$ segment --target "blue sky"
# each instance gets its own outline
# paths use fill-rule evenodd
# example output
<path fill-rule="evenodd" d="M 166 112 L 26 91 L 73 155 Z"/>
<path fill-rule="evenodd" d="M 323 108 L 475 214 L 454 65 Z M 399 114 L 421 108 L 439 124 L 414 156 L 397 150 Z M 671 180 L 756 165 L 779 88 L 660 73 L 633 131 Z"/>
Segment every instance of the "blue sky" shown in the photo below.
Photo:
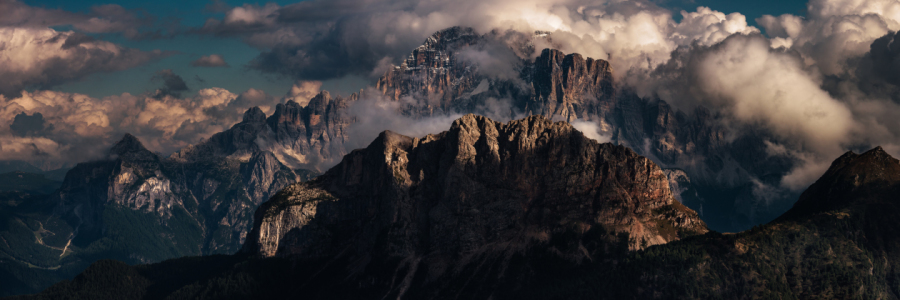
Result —
<path fill-rule="evenodd" d="M 245 66 L 260 54 L 260 50 L 249 45 L 237 37 L 219 37 L 189 33 L 182 33 L 170 38 L 143 40 L 130 40 L 118 34 L 92 34 L 96 37 L 128 47 L 149 51 L 157 49 L 167 51 L 177 51 L 177 54 L 138 67 L 111 73 L 95 73 L 78 80 L 68 82 L 55 86 L 53 90 L 81 93 L 96 97 L 120 94 L 124 92 L 139 94 L 153 91 L 161 85 L 150 80 L 159 70 L 169 69 L 183 78 L 191 90 L 187 95 L 207 87 L 222 87 L 237 93 L 253 88 L 263 90 L 272 95 L 283 95 L 295 80 L 284 75 L 264 74 Z M 224 13 L 209 10 L 213 1 L 120 1 L 114 2 L 98 1 L 24 0 L 27 5 L 52 9 L 60 9 L 72 12 L 88 13 L 93 6 L 105 4 L 117 4 L 127 9 L 152 15 L 160 26 L 179 25 L 181 29 L 202 27 L 208 18 L 222 19 Z M 725 13 L 739 12 L 747 16 L 749 25 L 756 25 L 754 19 L 765 14 L 778 15 L 788 13 L 803 16 L 807 2 L 765 0 L 761 1 L 683 0 L 665 0 L 656 3 L 672 11 L 678 21 L 680 10 L 694 11 L 698 6 L 706 6 Z M 326 80 L 322 88 L 345 94 L 359 89 L 371 83 L 369 78 L 355 77 Z M 189 63 L 202 55 L 221 54 L 231 67 L 219 68 L 192 67 Z M 282 6 L 297 2 L 290 1 L 246 2 L 238 1 L 219 1 L 230 6 L 240 6 L 246 4 L 264 5 L 272 2 Z"/>

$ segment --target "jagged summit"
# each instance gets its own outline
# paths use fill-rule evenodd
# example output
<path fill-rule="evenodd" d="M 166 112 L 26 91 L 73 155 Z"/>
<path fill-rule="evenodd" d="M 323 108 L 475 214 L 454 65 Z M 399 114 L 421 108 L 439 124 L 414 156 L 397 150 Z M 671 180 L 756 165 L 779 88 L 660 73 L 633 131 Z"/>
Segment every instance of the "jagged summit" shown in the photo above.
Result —
<path fill-rule="evenodd" d="M 312 162 L 327 160 L 344 154 L 343 144 L 346 138 L 346 128 L 354 119 L 345 116 L 345 111 L 350 104 L 358 100 L 360 94 L 354 93 L 347 97 L 333 96 L 326 91 L 322 91 L 304 105 L 292 100 L 277 105 L 273 114 L 267 117 L 265 113 L 257 107 L 250 108 L 244 114 L 243 121 L 236 124 L 226 131 L 215 134 L 197 145 L 185 148 L 171 156 L 178 161 L 190 161 L 228 157 L 246 160 L 259 151 L 270 151 L 280 162 L 293 169 L 318 169 L 318 165 Z"/>
<path fill-rule="evenodd" d="M 158 158 L 156 155 L 144 147 L 137 137 L 129 133 L 126 133 L 121 140 L 114 145 L 109 151 L 109 155 L 118 157 L 119 158 L 127 160 L 157 160 Z"/>
<path fill-rule="evenodd" d="M 264 112 L 258 107 L 252 107 L 245 112 L 242 119 L 242 123 L 260 123 L 266 121 L 266 116 Z"/>
<path fill-rule="evenodd" d="M 601 260 L 613 249 L 639 249 L 706 232 L 707 228 L 695 213 L 674 199 L 662 170 L 651 161 L 625 147 L 591 140 L 565 122 L 554 122 L 544 116 L 533 116 L 503 124 L 482 116 L 468 114 L 456 120 L 447 132 L 415 138 L 385 131 L 366 148 L 352 151 L 335 167 L 311 182 L 291 185 L 260 206 L 244 247 L 245 252 L 264 257 L 274 256 L 323 262 L 334 276 L 348 282 L 363 280 L 370 286 L 414 289 L 421 293 L 449 293 L 459 288 L 453 283 L 465 278 L 491 278 L 515 281 L 522 274 L 533 272 L 530 256 L 541 252 L 552 261 L 564 261 L 577 264 Z M 471 287 L 489 295 L 495 286 Z M 384 275 L 380 270 L 396 270 Z"/>
<path fill-rule="evenodd" d="M 592 228 L 604 233 L 595 238 L 610 238 L 604 234 L 626 233 L 630 234 L 629 246 L 634 249 L 676 240 L 688 235 L 705 232 L 706 227 L 696 214 L 676 201 L 669 190 L 666 176 L 654 163 L 625 147 L 594 142 L 565 122 L 554 122 L 543 116 L 533 116 L 504 124 L 485 117 L 469 114 L 455 121 L 449 131 L 414 139 L 386 130 L 365 149 L 356 150 L 344 157 L 342 162 L 311 183 L 295 184 L 280 192 L 258 210 L 245 250 L 265 256 L 319 257 L 349 249 L 359 249 L 358 255 L 371 255 L 387 259 L 432 253 L 443 263 L 477 253 L 506 256 L 535 246 L 577 224 L 580 236 Z M 592 251 L 604 251 L 589 247 L 585 251 L 570 249 L 561 254 L 569 260 L 590 259 Z M 501 244 L 514 250 L 494 252 L 493 247 Z"/>
<path fill-rule="evenodd" d="M 834 161 L 825 174 L 802 194 L 792 209 L 788 211 L 781 219 L 795 217 L 820 212 L 846 208 L 856 205 L 863 205 L 875 203 L 895 202 L 900 200 L 900 161 L 888 154 L 879 146 L 862 154 L 857 154 L 851 151 L 846 153 Z"/>
<path fill-rule="evenodd" d="M 596 101 L 600 99 L 611 99 L 615 98 L 613 72 L 610 63 L 602 59 L 585 58 L 577 53 L 566 54 L 556 49 L 543 49 L 540 56 L 535 59 L 532 85 L 534 93 L 525 110 L 532 113 L 564 116 L 567 120 L 584 119 L 599 119 L 594 116 L 602 116 L 611 112 L 615 109 L 614 101 Z"/>

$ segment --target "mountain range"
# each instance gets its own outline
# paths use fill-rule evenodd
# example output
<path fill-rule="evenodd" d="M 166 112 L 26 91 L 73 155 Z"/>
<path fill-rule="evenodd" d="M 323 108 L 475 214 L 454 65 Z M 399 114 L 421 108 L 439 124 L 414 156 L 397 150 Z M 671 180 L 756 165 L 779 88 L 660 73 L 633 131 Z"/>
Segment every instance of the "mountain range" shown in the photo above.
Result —
<path fill-rule="evenodd" d="M 505 121 L 536 115 L 544 116 L 515 122 L 586 121 L 596 125 L 601 140 L 618 146 L 599 144 L 604 154 L 639 161 L 655 176 L 642 182 L 661 194 L 651 200 L 636 196 L 618 204 L 618 212 L 593 208 L 624 224 L 565 216 L 570 222 L 604 226 L 604 245 L 615 244 L 617 234 L 628 233 L 627 248 L 633 251 L 708 230 L 738 231 L 776 218 L 791 205 L 792 192 L 784 191 L 780 202 L 762 198 L 754 189 L 760 184 L 776 185 L 792 166 L 792 158 L 766 151 L 767 132 L 752 129 L 737 134 L 727 133 L 714 113 L 701 107 L 689 112 L 680 112 L 662 100 L 641 98 L 617 82 L 609 62 L 551 49 L 535 50 L 536 45 L 553 44 L 552 35 L 493 31 L 482 35 L 469 28 L 452 27 L 435 33 L 396 67 L 386 70 L 373 88 L 342 97 L 323 91 L 304 104 L 292 100 L 277 105 L 270 117 L 257 107 L 246 111 L 240 124 L 166 157 L 148 150 L 134 137 L 126 134 L 102 159 L 81 163 L 68 171 L 58 190 L 45 194 L 17 194 L 4 201 L 0 231 L 0 295 L 36 292 L 60 280 L 71 278 L 99 259 L 115 259 L 129 264 L 152 263 L 183 256 L 226 254 L 265 248 L 261 233 L 251 231 L 258 207 L 283 189 L 317 191 L 341 198 L 323 185 L 290 185 L 325 174 L 316 184 L 338 184 L 327 180 L 339 172 L 329 168 L 346 156 L 359 157 L 348 145 L 353 138 L 351 128 L 360 121 L 352 112 L 355 104 L 373 99 L 398 104 L 398 114 L 417 120 L 474 113 Z M 407 177 L 375 177 L 379 180 L 402 180 L 418 193 L 438 193 L 443 189 L 433 176 L 453 178 L 447 169 L 427 169 L 424 165 L 443 161 L 422 157 L 406 158 L 421 174 L 409 173 Z M 501 165 L 477 181 L 492 182 L 485 191 L 521 180 L 513 175 L 523 172 L 545 172 L 551 161 L 532 169 Z M 404 230 L 391 233 L 407 237 L 425 234 L 416 220 L 397 223 L 378 223 L 378 226 L 404 226 Z M 537 186 L 522 198 L 532 199 L 555 188 L 552 183 L 529 179 L 516 184 Z M 430 153 L 403 142 L 383 146 L 400 152 Z M 498 132 L 513 127 L 485 119 L 477 122 L 490 125 Z M 448 195 L 407 194 L 407 199 L 432 199 Z M 495 207 L 473 207 L 474 211 L 504 209 L 514 212 L 508 203 Z M 405 245 L 405 251 L 422 251 L 436 245 Z M 637 182 L 610 189 L 627 194 Z M 633 169 L 637 166 L 609 166 L 608 172 Z M 475 247 L 488 238 L 484 236 L 460 247 Z M 412 214 L 402 217 L 428 221 L 432 216 Z M 584 254 L 568 253 L 565 257 L 592 257 L 593 249 Z M 467 235 L 484 235 L 485 229 L 471 228 Z M 450 143 L 435 134 L 428 143 Z M 600 159 L 574 156 L 587 165 Z M 340 235 L 347 229 L 314 234 Z M 514 135 L 497 138 L 497 147 Z M 279 246 L 266 250 L 278 256 Z M 555 215 L 555 206 L 542 202 Z M 298 224 L 270 225 L 274 229 Z M 408 206 L 410 200 L 390 205 Z M 625 185 L 599 180 L 600 184 Z M 591 181 L 575 176 L 570 180 Z M 378 136 L 383 141 L 394 135 Z M 380 191 L 378 186 L 363 187 Z"/>
<path fill-rule="evenodd" d="M 696 213 L 675 201 L 663 169 L 626 147 L 593 141 L 567 123 L 534 116 L 504 124 L 469 114 L 455 121 L 449 131 L 415 139 L 385 131 L 366 148 L 350 152 L 340 163 L 316 179 L 284 188 L 256 211 L 254 224 L 240 254 L 182 258 L 149 265 L 129 266 L 119 261 L 101 260 L 70 281 L 59 282 L 42 293 L 21 299 L 94 299 L 114 296 L 121 299 L 165 299 L 297 297 L 316 299 L 362 299 L 383 298 L 416 299 L 480 298 L 503 299 L 621 298 L 710 299 L 834 298 L 893 299 L 900 295 L 895 269 L 900 242 L 894 215 L 900 212 L 896 197 L 900 189 L 900 162 L 878 147 L 862 154 L 849 152 L 837 159 L 820 179 L 807 189 L 790 210 L 772 222 L 733 235 L 709 231 Z"/>

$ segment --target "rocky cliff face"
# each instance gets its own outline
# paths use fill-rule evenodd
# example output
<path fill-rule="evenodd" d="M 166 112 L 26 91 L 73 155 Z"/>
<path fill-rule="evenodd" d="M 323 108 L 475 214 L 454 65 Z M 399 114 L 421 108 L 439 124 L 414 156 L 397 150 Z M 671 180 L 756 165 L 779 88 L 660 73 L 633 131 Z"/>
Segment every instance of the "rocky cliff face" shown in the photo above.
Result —
<path fill-rule="evenodd" d="M 215 298 L 227 290 L 229 296 L 243 298 L 290 298 L 299 294 L 311 299 L 550 299 L 897 299 L 900 292 L 895 275 L 900 257 L 899 222 L 900 162 L 877 148 L 862 154 L 848 153 L 835 161 L 825 175 L 805 192 L 794 208 L 777 221 L 735 234 L 708 233 L 673 243 L 578 261 L 564 254 L 575 252 L 590 253 L 604 235 L 549 232 L 546 242 L 533 241 L 524 253 L 507 259 L 503 254 L 518 251 L 526 238 L 484 245 L 481 239 L 504 240 L 512 229 L 524 227 L 519 224 L 471 233 L 470 228 L 524 211 L 518 220 L 547 229 L 563 223 L 552 222 L 566 206 L 556 200 L 531 198 L 530 205 L 488 212 L 487 207 L 472 209 L 472 202 L 489 200 L 494 208 L 506 207 L 496 200 L 497 193 L 477 193 L 456 189 L 465 199 L 408 193 L 404 188 L 430 181 L 433 172 L 417 178 L 404 170 L 414 170 L 418 160 L 442 160 L 442 167 L 458 168 L 463 177 L 439 178 L 439 185 L 489 186 L 507 197 L 546 183 L 543 177 L 524 187 L 511 189 L 478 175 L 497 175 L 475 165 L 505 170 L 504 163 L 521 163 L 529 155 L 504 147 L 505 142 L 520 146 L 519 138 L 491 141 L 490 136 L 505 137 L 512 124 L 493 126 L 498 134 L 490 134 L 485 123 L 473 117 L 475 125 L 462 121 L 449 132 L 416 140 L 386 133 L 368 148 L 349 155 L 340 169 L 333 169 L 325 181 L 291 186 L 270 202 L 269 210 L 256 213 L 268 219 L 261 223 L 284 224 L 270 230 L 290 229 L 279 246 L 256 244 L 257 249 L 272 249 L 271 255 L 291 255 L 287 258 L 230 257 L 184 258 L 153 265 L 133 266 L 107 261 L 96 263 L 75 280 L 56 285 L 33 299 L 77 298 L 94 299 L 114 294 L 139 299 L 159 297 L 180 298 Z M 640 160 L 618 146 L 592 144 L 599 160 L 613 157 L 596 169 L 618 170 L 606 175 L 626 185 L 631 179 L 656 177 L 619 170 Z M 587 155 L 581 143 L 571 140 L 546 145 L 565 145 L 576 152 L 561 151 L 554 163 L 562 169 L 580 161 L 574 157 Z M 424 149 L 475 132 L 467 129 L 478 128 L 479 136 L 458 141 L 463 147 L 439 148 L 462 156 L 442 154 L 437 158 Z M 461 210 L 454 215 L 421 210 L 424 206 L 453 200 Z M 418 234 L 413 245 L 398 245 L 392 238 L 412 228 L 429 229 Z M 448 259 L 450 253 L 473 245 L 481 255 L 464 255 L 459 259 Z M 382 232 L 373 243 L 365 243 L 368 232 L 358 230 L 361 223 Z M 527 130 L 516 137 L 543 136 L 537 140 L 552 140 L 545 130 Z M 345 192 L 366 191 L 348 199 L 327 188 L 336 182 Z M 439 219 L 468 216 L 448 227 L 436 226 Z M 409 215 L 389 209 L 401 202 L 409 203 Z M 408 249 L 425 250 L 435 245 L 443 248 L 406 257 Z M 532 174 L 506 174 L 503 179 L 534 178 Z M 381 189 L 372 190 L 367 179 L 382 180 Z M 587 184 L 582 188 L 603 190 L 610 185 Z M 378 195 L 408 195 L 392 201 Z M 434 235 L 459 229 L 464 235 Z M 400 257 L 385 260 L 386 253 L 399 253 Z M 608 194 L 600 192 L 592 199 L 602 199 Z M 588 224 L 599 228 L 602 218 Z M 559 182 L 570 182 L 569 177 L 557 177 Z M 681 177 L 679 170 L 671 170 L 676 179 Z M 350 255 L 364 251 L 371 256 Z M 412 220 L 417 226 L 403 226 Z M 368 171 L 366 166 L 381 166 Z M 340 221 L 321 222 L 322 218 Z M 318 244 L 303 242 L 316 239 Z"/>
<path fill-rule="evenodd" d="M 779 191 L 786 196 L 771 200 L 773 193 L 761 193 L 759 189 L 778 188 L 781 178 L 792 168 L 793 160 L 785 155 L 772 154 L 767 143 L 774 140 L 767 132 L 745 128 L 740 133 L 727 132 L 717 115 L 701 107 L 685 112 L 675 110 L 663 100 L 639 98 L 626 87 L 616 84 L 612 68 L 606 60 L 586 58 L 576 53 L 568 54 L 552 49 L 534 49 L 534 39 L 550 39 L 546 33 L 536 33 L 532 36 L 493 32 L 480 35 L 469 29 L 455 27 L 437 33 L 412 52 L 404 63 L 385 73 L 376 86 L 391 99 L 405 103 L 400 112 L 416 119 L 440 114 L 475 113 L 506 120 L 533 114 L 570 121 L 585 120 L 596 123 L 602 132 L 610 136 L 612 142 L 630 147 L 639 153 L 651 157 L 665 167 L 682 169 L 692 178 L 701 204 L 706 198 L 716 203 L 707 207 L 712 217 L 711 226 L 723 231 L 736 231 L 770 220 L 788 208 L 794 195 L 787 191 Z M 498 76 L 496 64 L 485 70 L 478 60 L 466 60 L 464 54 L 474 50 L 481 51 L 495 57 L 512 58 L 504 62 L 504 74 Z"/>
<path fill-rule="evenodd" d="M 309 179 L 320 172 L 305 168 L 322 167 L 322 161 L 345 154 L 346 126 L 355 120 L 344 112 L 358 97 L 356 93 L 347 98 L 333 97 L 327 92 L 321 92 L 304 106 L 292 101 L 278 105 L 272 115 L 267 117 L 259 108 L 248 109 L 240 123 L 194 146 L 187 147 L 167 158 L 158 156 L 145 148 L 133 135 L 127 135 L 113 146 L 105 158 L 79 164 L 69 172 L 60 189 L 41 201 L 42 208 L 14 217 L 2 214 L 0 221 L 37 226 L 32 228 L 17 226 L 0 228 L 0 238 L 26 237 L 14 240 L 25 249 L 0 258 L 12 270 L 0 270 L 0 277 L 28 281 L 28 276 L 39 277 L 28 285 L 27 289 L 41 289 L 58 280 L 69 278 L 97 259 L 119 259 L 131 264 L 155 262 L 175 257 L 237 252 L 244 243 L 252 224 L 253 213 L 261 203 L 289 184 Z M 47 268 L 41 276 L 28 275 L 32 266 Z"/>
<path fill-rule="evenodd" d="M 536 116 L 504 124 L 480 116 L 468 115 L 454 122 L 449 132 L 414 139 L 386 131 L 368 147 L 351 153 L 339 164 L 313 182 L 291 185 L 257 210 L 255 224 L 244 250 L 265 256 L 328 257 L 338 253 L 375 259 L 403 259 L 416 269 L 419 264 L 444 268 L 429 276 L 437 276 L 484 256 L 509 257 L 569 234 L 586 237 L 577 246 L 557 249 L 560 256 L 573 261 L 590 260 L 604 251 L 596 248 L 599 240 L 615 240 L 616 233 L 630 235 L 628 246 L 633 249 L 664 243 L 707 230 L 694 212 L 674 200 L 665 175 L 654 163 L 624 147 L 598 143 L 589 139 L 565 122 L 555 122 Z"/>
<path fill-rule="evenodd" d="M 277 105 L 274 114 L 268 117 L 258 108 L 252 108 L 245 113 L 243 121 L 224 132 L 216 134 L 200 144 L 186 148 L 173 155 L 173 159 L 181 161 L 190 161 L 212 156 L 225 156 L 241 160 L 245 160 L 256 153 L 271 152 L 283 164 L 293 169 L 317 169 L 322 167 L 320 161 L 345 155 L 343 144 L 347 138 L 346 127 L 354 121 L 353 117 L 346 114 L 345 110 L 358 99 L 358 94 L 351 94 L 348 98 L 333 97 L 326 91 L 322 91 L 304 106 L 292 101 Z"/>
<path fill-rule="evenodd" d="M 445 113 L 450 112 L 454 101 L 476 88 L 482 78 L 477 71 L 477 66 L 465 60 L 460 58 L 460 52 L 471 46 L 484 42 L 485 38 L 470 28 L 452 27 L 438 32 L 429 37 L 422 45 L 412 51 L 407 58 L 401 64 L 388 71 L 377 81 L 376 88 L 391 99 L 398 101 L 402 98 L 411 104 L 403 108 L 406 114 L 418 116 L 430 116 L 436 113 Z"/>
<path fill-rule="evenodd" d="M 614 81 L 610 64 L 606 61 L 583 57 L 576 53 L 567 55 L 556 49 L 544 49 L 534 61 L 530 75 L 533 91 L 531 99 L 525 106 L 524 110 L 529 114 L 538 114 L 551 117 L 560 116 L 569 121 L 580 119 L 604 122 L 611 117 L 615 107 Z M 609 125 L 605 123 L 603 127 L 608 129 Z"/>
<path fill-rule="evenodd" d="M 107 159 L 80 164 L 70 171 L 60 190 L 50 196 L 49 203 L 56 203 L 50 218 L 59 218 L 66 221 L 71 228 L 71 232 L 60 233 L 69 236 L 72 256 L 89 255 L 117 237 L 119 233 L 154 243 L 153 247 L 162 247 L 165 251 L 133 245 L 114 245 L 123 257 L 115 257 L 134 263 L 146 263 L 178 256 L 236 252 L 243 243 L 251 226 L 253 210 L 276 192 L 289 184 L 308 179 L 312 172 L 292 169 L 284 164 L 271 152 L 260 149 L 241 148 L 251 140 L 247 133 L 266 125 L 265 118 L 258 118 L 259 109 L 249 111 L 243 122 L 200 147 L 207 147 L 209 156 L 196 155 L 161 158 L 148 150 L 133 136 L 127 135 L 111 149 Z M 224 140 L 231 140 L 232 150 L 209 147 Z M 121 224 L 122 217 L 142 219 L 144 223 L 135 221 Z M 233 153 L 248 154 L 247 159 Z"/>

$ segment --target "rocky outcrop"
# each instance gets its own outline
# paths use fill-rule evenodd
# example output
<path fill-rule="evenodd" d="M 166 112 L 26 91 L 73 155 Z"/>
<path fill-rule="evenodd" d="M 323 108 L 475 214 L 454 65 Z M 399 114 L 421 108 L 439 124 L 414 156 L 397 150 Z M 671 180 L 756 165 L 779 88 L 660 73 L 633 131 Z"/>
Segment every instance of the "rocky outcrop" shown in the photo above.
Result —
<path fill-rule="evenodd" d="M 244 250 L 264 256 L 325 257 L 339 253 L 386 259 L 395 258 L 448 267 L 486 253 L 504 253 L 504 258 L 567 234 L 585 235 L 589 232 L 604 232 L 594 238 L 614 240 L 617 233 L 630 235 L 629 248 L 636 249 L 669 242 L 693 234 L 706 232 L 706 227 L 694 212 L 674 200 L 664 173 L 651 161 L 624 147 L 594 142 L 565 122 L 556 122 L 537 116 L 502 124 L 483 117 L 468 115 L 454 122 L 449 132 L 414 139 L 390 132 L 383 132 L 369 147 L 349 153 L 342 162 L 314 181 L 290 186 L 262 205 L 255 215 L 255 224 Z M 560 250 L 560 255 L 572 260 L 589 260 L 601 250 L 587 244 Z"/>
<path fill-rule="evenodd" d="M 544 49 L 539 57 L 535 59 L 532 67 L 531 74 L 533 92 L 530 101 L 526 103 L 524 110 L 530 114 L 538 114 L 548 116 L 560 116 L 570 121 L 578 119 L 602 121 L 610 118 L 615 108 L 614 82 L 610 63 L 604 60 L 585 58 L 576 53 L 566 55 L 559 50 L 551 49 Z"/>
<path fill-rule="evenodd" d="M 825 174 L 805 191 L 791 209 L 779 219 L 784 220 L 789 220 L 829 211 L 835 211 L 855 207 L 864 207 L 868 208 L 883 205 L 894 206 L 898 195 L 900 195 L 900 161 L 888 154 L 879 146 L 860 155 L 849 151 L 835 160 Z"/>
<path fill-rule="evenodd" d="M 441 112 L 446 113 L 451 111 L 452 102 L 475 88 L 479 84 L 481 77 L 477 71 L 477 66 L 461 58 L 459 53 L 468 47 L 484 42 L 485 38 L 470 28 L 453 27 L 436 32 L 431 36 L 420 46 L 412 51 L 404 62 L 388 71 L 377 81 L 376 88 L 391 99 L 397 101 L 405 97 L 416 102 L 404 108 L 405 113 L 417 116 L 428 116 Z"/>
<path fill-rule="evenodd" d="M 277 105 L 274 113 L 268 117 L 258 108 L 251 108 L 245 113 L 242 121 L 225 132 L 215 134 L 207 140 L 195 146 L 190 146 L 174 154 L 172 158 L 179 161 L 189 161 L 200 160 L 210 157 L 229 157 L 245 161 L 256 153 L 271 152 L 283 164 L 293 169 L 317 169 L 322 167 L 321 161 L 345 155 L 343 144 L 347 139 L 346 129 L 354 120 L 353 116 L 348 116 L 345 110 L 358 99 L 358 94 L 351 94 L 348 98 L 338 97 L 332 98 L 328 91 L 322 91 L 305 106 L 291 100 Z"/>
<path fill-rule="evenodd" d="M 130 248 L 122 250 L 139 263 L 151 262 L 175 256 L 221 253 L 232 253 L 241 247 L 250 228 L 253 213 L 259 205 L 287 185 L 311 178 L 312 172 L 295 170 L 285 165 L 271 152 L 250 146 L 255 145 L 256 134 L 264 130 L 270 133 L 265 117 L 259 109 L 251 109 L 245 115 L 244 121 L 209 142 L 170 158 L 162 158 L 146 149 L 134 136 L 127 134 L 113 146 L 105 159 L 81 164 L 72 169 L 59 191 L 50 196 L 50 203 L 57 205 L 49 218 L 62 218 L 74 229 L 71 238 L 74 247 L 90 248 L 93 243 L 103 244 L 105 239 L 112 239 L 109 226 L 119 221 L 109 212 L 130 211 L 149 221 L 134 222 L 116 230 L 136 236 L 145 236 L 149 239 L 163 237 L 160 247 L 170 244 L 171 252 L 158 253 L 154 249 Z M 72 252 L 77 256 L 80 250 L 73 248 Z M 190 229 L 172 227 L 189 225 Z M 234 153 L 250 156 L 246 159 Z"/>
<path fill-rule="evenodd" d="M 279 230 L 294 228 L 280 235 L 297 237 L 291 240 L 265 239 L 258 249 L 271 249 L 264 256 L 292 253 L 290 258 L 261 258 L 242 255 L 176 259 L 163 263 L 131 267 L 110 261 L 97 262 L 76 279 L 55 285 L 33 299 L 79 298 L 90 299 L 102 298 L 114 290 L 134 298 L 217 298 L 225 291 L 238 298 L 290 298 L 299 295 L 313 299 L 660 299 L 782 299 L 896 299 L 900 290 L 894 283 L 900 248 L 897 195 L 900 190 L 900 162 L 878 148 L 862 154 L 848 153 L 835 161 L 825 175 L 805 192 L 792 211 L 779 220 L 740 233 L 724 234 L 713 232 L 672 243 L 580 261 L 564 256 L 573 249 L 590 254 L 603 235 L 578 236 L 577 230 L 548 234 L 546 242 L 532 242 L 523 255 L 503 255 L 521 250 L 522 238 L 477 247 L 480 236 L 502 241 L 519 224 L 473 232 L 465 230 L 509 216 L 511 212 L 532 209 L 521 220 L 545 228 L 553 228 L 552 216 L 560 213 L 536 199 L 522 208 L 491 210 L 471 207 L 473 202 L 488 200 L 497 204 L 496 195 L 457 190 L 465 199 L 420 195 L 411 183 L 428 182 L 432 172 L 418 178 L 401 171 L 414 170 L 417 161 L 437 159 L 446 162 L 440 167 L 489 166 L 519 161 L 520 156 L 503 156 L 511 152 L 503 144 L 523 145 L 518 138 L 490 141 L 491 134 L 481 128 L 495 127 L 498 138 L 510 130 L 502 126 L 486 126 L 477 119 L 474 126 L 463 124 L 445 134 L 418 139 L 386 134 L 370 146 L 347 157 L 344 168 L 331 170 L 332 178 L 313 184 L 291 186 L 272 201 L 287 200 L 258 213 L 267 225 L 264 236 L 275 237 Z M 474 144 L 464 142 L 443 151 L 467 155 L 449 160 L 435 158 L 425 148 L 474 131 L 460 128 L 479 128 Z M 601 164 L 600 168 L 633 166 L 630 155 L 607 143 L 594 149 L 618 159 Z M 455 187 L 481 175 L 495 175 L 482 168 L 461 168 L 463 176 L 440 183 Z M 416 244 L 398 247 L 393 238 L 411 228 L 430 229 L 415 236 Z M 420 209 L 429 205 L 455 200 L 460 213 L 443 214 Z M 339 192 L 369 191 L 366 179 L 386 180 L 370 199 L 367 193 L 344 199 Z M 483 182 L 508 196 L 527 189 L 510 189 L 490 181 Z M 557 156 L 560 168 L 577 161 L 563 151 Z M 477 249 L 456 259 L 451 254 L 462 246 L 473 246 Z M 447 227 L 436 226 L 439 219 L 468 217 Z M 615 172 L 607 174 L 628 183 L 635 173 Z M 410 203 L 408 215 L 389 209 L 398 203 Z M 546 139 L 547 131 L 535 130 L 515 136 L 526 139 L 534 134 Z M 359 189 L 328 191 L 328 182 Z M 445 247 L 408 255 L 408 249 L 420 250 L 435 246 Z M 411 195 L 392 201 L 376 195 Z M 358 232 L 360 224 L 375 228 L 375 237 L 365 228 Z M 409 256 L 385 259 L 385 252 Z M 436 235 L 456 230 L 468 235 Z M 532 177 L 524 173 L 501 178 Z M 679 170 L 670 170 L 675 179 L 681 178 Z M 581 149 L 571 139 L 565 146 Z M 490 158 L 496 148 L 500 159 Z M 367 166 L 381 165 L 377 170 L 367 170 Z M 321 222 L 322 217 L 339 222 Z M 417 226 L 402 226 L 413 220 Z M 190 270 L 176 277 L 170 274 Z M 530 182 L 541 186 L 543 180 Z"/>
<path fill-rule="evenodd" d="M 710 206 L 710 226 L 722 231 L 738 231 L 772 219 L 787 209 L 796 194 L 787 190 L 779 190 L 781 178 L 793 168 L 793 159 L 785 154 L 774 154 L 769 148 L 777 139 L 764 130 L 741 128 L 738 133 L 724 126 L 720 116 L 702 107 L 687 111 L 678 111 L 665 102 L 654 98 L 640 98 L 625 86 L 616 83 L 610 63 L 604 60 L 584 57 L 576 53 L 567 54 L 555 49 L 534 49 L 535 39 L 543 39 L 552 45 L 553 41 L 547 33 L 537 32 L 533 35 L 491 32 L 480 35 L 469 29 L 454 27 L 437 33 L 415 49 L 404 63 L 385 73 L 376 86 L 391 100 L 402 102 L 400 112 L 415 119 L 437 115 L 475 113 L 501 119 L 510 119 L 533 114 L 570 121 L 579 120 L 596 123 L 601 131 L 611 137 L 611 142 L 630 147 L 639 153 L 652 158 L 664 167 L 682 169 L 692 180 L 698 195 L 691 205 L 703 203 L 705 199 L 715 199 L 716 205 Z M 471 51 L 490 54 L 492 66 L 483 66 L 481 61 L 463 59 Z M 771 193 L 760 193 L 759 189 L 778 190 Z M 498 61 L 503 61 L 503 68 L 498 67 Z M 500 76 L 497 69 L 505 69 Z"/>
<path fill-rule="evenodd" d="M 680 169 L 662 169 L 668 180 L 670 189 L 676 199 L 683 204 L 689 207 L 697 207 L 699 216 L 704 217 L 703 208 L 703 199 L 700 197 L 698 192 L 687 173 Z"/>
<path fill-rule="evenodd" d="M 259 107 L 245 111 L 242 121 L 231 128 L 193 146 L 189 146 L 167 158 L 161 157 L 145 148 L 136 137 L 126 134 L 102 159 L 79 164 L 69 172 L 59 190 L 31 207 L 41 207 L 41 212 L 28 212 L 28 219 L 46 226 L 33 233 L 28 228 L 10 227 L 9 232 L 0 229 L 0 236 L 7 234 L 25 238 L 18 242 L 31 248 L 10 263 L 18 270 L 27 270 L 35 265 L 53 269 L 27 288 L 40 289 L 53 282 L 52 278 L 70 278 L 88 264 L 98 259 L 119 259 L 131 264 L 155 262 L 176 257 L 238 252 L 242 246 L 252 225 L 253 215 L 259 205 L 290 184 L 310 179 L 320 172 L 304 168 L 324 166 L 322 161 L 345 154 L 343 144 L 346 137 L 346 128 L 354 119 L 345 115 L 349 104 L 357 100 L 357 93 L 346 98 L 332 96 L 327 92 L 321 92 L 304 106 L 292 101 L 278 105 L 272 115 L 268 117 Z M 12 277 L 31 276 L 27 271 L 12 271 Z M 28 239 L 36 234 L 52 236 Z M 0 222 L 15 220 L 8 218 Z"/>

